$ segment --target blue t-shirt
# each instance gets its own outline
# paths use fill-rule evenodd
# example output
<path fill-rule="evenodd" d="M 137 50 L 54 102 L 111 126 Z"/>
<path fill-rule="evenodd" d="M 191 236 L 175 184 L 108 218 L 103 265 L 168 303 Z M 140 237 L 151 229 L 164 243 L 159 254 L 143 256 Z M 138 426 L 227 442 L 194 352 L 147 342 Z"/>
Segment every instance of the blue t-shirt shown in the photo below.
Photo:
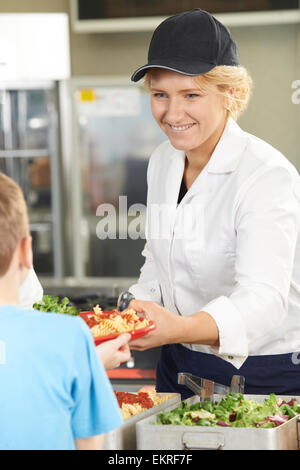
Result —
<path fill-rule="evenodd" d="M 82 319 L 60 314 L 45 313 L 32 310 L 24 310 L 15 306 L 0 306 L 0 449 L 52 449 L 75 449 L 74 438 L 85 438 L 105 433 L 120 426 L 122 422 L 121 414 L 110 383 L 97 355 L 92 336 L 87 326 Z"/>

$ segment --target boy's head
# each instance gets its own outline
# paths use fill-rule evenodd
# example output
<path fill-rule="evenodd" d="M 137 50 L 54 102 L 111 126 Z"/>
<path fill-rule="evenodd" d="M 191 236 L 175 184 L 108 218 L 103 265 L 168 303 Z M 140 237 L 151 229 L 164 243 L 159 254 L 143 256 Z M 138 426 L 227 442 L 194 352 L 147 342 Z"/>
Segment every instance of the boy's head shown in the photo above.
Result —
<path fill-rule="evenodd" d="M 26 277 L 32 264 L 32 255 L 31 238 L 29 232 L 29 226 L 27 208 L 23 194 L 19 186 L 10 178 L 0 172 L 0 279 L 11 271 L 13 275 L 18 276 L 18 284 L 21 284 Z"/>

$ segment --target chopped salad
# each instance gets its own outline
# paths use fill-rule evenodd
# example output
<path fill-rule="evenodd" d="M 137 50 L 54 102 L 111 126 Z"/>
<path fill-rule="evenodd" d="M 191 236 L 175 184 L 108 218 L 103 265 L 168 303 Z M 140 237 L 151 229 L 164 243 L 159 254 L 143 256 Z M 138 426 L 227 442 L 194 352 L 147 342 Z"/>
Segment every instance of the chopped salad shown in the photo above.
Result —
<path fill-rule="evenodd" d="M 164 411 L 158 415 L 157 424 L 166 425 L 210 426 L 240 427 L 272 428 L 283 424 L 300 413 L 300 405 L 295 398 L 288 401 L 278 398 L 273 393 L 260 404 L 254 400 L 246 400 L 243 394 L 235 393 L 230 393 L 223 398 L 218 402 L 212 403 L 207 401 L 194 404 L 189 406 L 184 400 L 180 407 L 168 412 Z"/>

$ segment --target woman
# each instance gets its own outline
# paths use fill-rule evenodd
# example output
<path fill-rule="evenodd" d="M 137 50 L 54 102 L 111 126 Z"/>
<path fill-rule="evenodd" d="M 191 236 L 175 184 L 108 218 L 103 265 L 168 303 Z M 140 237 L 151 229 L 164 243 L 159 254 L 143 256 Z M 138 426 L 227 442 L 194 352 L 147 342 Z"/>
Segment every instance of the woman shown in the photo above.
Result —
<path fill-rule="evenodd" d="M 251 89 L 251 79 L 245 69 L 239 66 L 235 42 L 227 28 L 206 12 L 198 9 L 168 18 L 155 29 L 149 50 L 148 63 L 133 74 L 132 81 L 138 81 L 146 74 L 146 85 L 150 90 L 152 112 L 155 120 L 168 137 L 168 141 L 160 145 L 151 156 L 148 169 L 148 196 L 147 241 L 144 252 L 145 261 L 138 284 L 129 289 L 136 298 L 130 305 L 154 321 L 158 327 L 146 337 L 130 342 L 130 348 L 140 350 L 162 346 L 161 357 L 157 369 L 157 390 L 161 392 L 180 392 L 184 399 L 194 393 L 177 383 L 177 372 L 188 372 L 228 386 L 234 374 L 245 376 L 245 393 L 261 394 L 274 393 L 300 395 L 300 368 L 292 353 L 300 350 L 300 185 L 298 173 L 283 155 L 263 141 L 241 130 L 235 121 L 247 105 Z"/>

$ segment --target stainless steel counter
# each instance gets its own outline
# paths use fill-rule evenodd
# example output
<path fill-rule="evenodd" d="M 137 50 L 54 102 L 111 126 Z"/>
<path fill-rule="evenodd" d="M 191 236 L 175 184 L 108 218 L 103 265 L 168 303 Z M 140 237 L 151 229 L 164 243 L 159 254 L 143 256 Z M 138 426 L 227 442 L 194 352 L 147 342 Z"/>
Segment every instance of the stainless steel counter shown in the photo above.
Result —
<path fill-rule="evenodd" d="M 75 294 L 81 294 L 94 292 L 111 297 L 117 297 L 119 293 L 129 288 L 129 287 L 137 282 L 137 278 L 111 277 L 88 277 L 82 278 L 66 277 L 62 278 L 44 277 L 38 277 L 44 289 L 45 293 L 60 295 L 64 295 L 64 292 L 72 292 Z"/>

